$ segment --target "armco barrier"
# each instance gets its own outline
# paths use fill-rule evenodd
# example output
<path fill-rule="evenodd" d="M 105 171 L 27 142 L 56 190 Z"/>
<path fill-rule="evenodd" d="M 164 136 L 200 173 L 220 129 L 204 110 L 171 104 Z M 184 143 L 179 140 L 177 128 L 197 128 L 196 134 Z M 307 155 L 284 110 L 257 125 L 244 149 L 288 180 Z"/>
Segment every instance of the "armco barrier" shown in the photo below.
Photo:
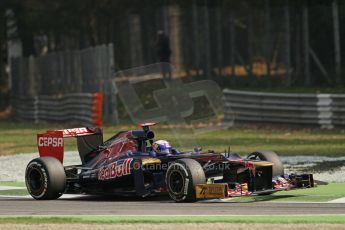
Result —
<path fill-rule="evenodd" d="M 114 124 L 118 123 L 116 95 L 116 89 L 112 82 L 112 77 L 114 73 L 114 48 L 112 44 L 107 45 L 100 45 L 79 50 L 69 50 L 52 52 L 45 55 L 13 58 L 11 64 L 11 93 L 12 95 L 11 100 L 16 99 L 14 97 L 31 97 L 43 95 L 63 95 L 71 93 L 89 93 L 104 92 L 103 100 L 105 105 L 103 113 L 106 120 Z"/>
<path fill-rule="evenodd" d="M 345 94 L 299 94 L 251 92 L 226 89 L 223 91 L 224 95 L 225 119 L 233 119 L 244 122 L 246 121 L 255 122 L 276 122 L 284 124 L 316 125 L 325 128 L 332 128 L 335 126 L 345 126 Z"/>
<path fill-rule="evenodd" d="M 23 120 L 31 120 L 37 122 L 43 121 L 58 122 L 71 122 L 87 126 L 102 126 L 103 93 L 74 93 L 72 94 L 67 94 L 56 96 L 20 97 L 14 98 L 12 103 L 13 107 L 13 114 L 15 118 Z"/>

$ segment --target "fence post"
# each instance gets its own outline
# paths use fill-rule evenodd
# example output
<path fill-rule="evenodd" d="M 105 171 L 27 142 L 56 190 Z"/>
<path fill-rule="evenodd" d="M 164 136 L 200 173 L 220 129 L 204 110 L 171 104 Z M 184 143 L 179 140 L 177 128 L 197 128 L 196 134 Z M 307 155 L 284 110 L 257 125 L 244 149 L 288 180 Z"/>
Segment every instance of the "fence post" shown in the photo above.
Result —
<path fill-rule="evenodd" d="M 116 99 L 117 93 L 114 80 L 113 78 L 114 74 L 114 51 L 113 44 L 109 44 L 107 48 L 108 58 L 107 64 L 108 63 L 106 75 L 106 79 L 104 82 L 106 85 L 106 95 L 108 98 L 108 103 L 103 102 L 105 106 L 109 106 L 107 115 L 109 120 L 112 124 L 118 124 L 119 120 L 117 110 L 117 101 Z"/>
<path fill-rule="evenodd" d="M 37 95 L 36 87 L 35 70 L 35 60 L 33 56 L 30 56 L 28 59 L 28 81 L 26 85 L 27 85 L 28 89 L 28 95 L 32 96 Z"/>
<path fill-rule="evenodd" d="M 217 46 L 217 61 L 218 75 L 222 76 L 223 60 L 223 49 L 222 42 L 223 44 L 222 37 L 222 11 L 220 7 L 219 5 L 215 10 L 217 24 L 216 22 L 216 28 Z"/>
<path fill-rule="evenodd" d="M 342 82 L 341 75 L 341 54 L 340 39 L 339 24 L 338 5 L 337 0 L 333 0 L 332 5 L 333 24 L 334 32 L 334 45 L 335 63 L 336 81 L 337 83 L 341 83 Z"/>
<path fill-rule="evenodd" d="M 290 47 L 291 49 L 290 42 L 290 12 L 288 0 L 286 0 L 286 2 L 284 8 L 285 27 L 285 56 L 286 74 L 286 86 L 291 86 L 291 71 L 290 73 L 291 65 L 291 56 Z"/>
<path fill-rule="evenodd" d="M 235 32 L 233 11 L 231 11 L 230 16 L 230 55 L 231 73 L 231 77 L 234 78 L 235 78 L 236 74 L 235 69 L 236 68 L 235 63 L 235 51 L 236 53 L 235 44 Z"/>
<path fill-rule="evenodd" d="M 309 26 L 308 11 L 308 7 L 306 4 L 303 8 L 303 27 L 304 51 L 304 66 L 305 82 L 305 86 L 310 86 L 311 84 L 310 72 L 309 53 Z"/>
<path fill-rule="evenodd" d="M 206 70 L 204 73 L 208 79 L 211 78 L 212 69 L 211 60 L 211 54 L 210 39 L 210 35 L 209 16 L 209 10 L 207 6 L 207 1 L 205 0 L 204 7 L 203 5 L 204 17 L 204 40 L 205 48 Z"/>
<path fill-rule="evenodd" d="M 270 77 L 271 73 L 271 33 L 270 14 L 270 0 L 265 0 L 265 47 L 265 52 L 264 50 L 265 55 L 267 72 L 267 77 Z"/>
<path fill-rule="evenodd" d="M 196 69 L 197 75 L 201 74 L 200 73 L 200 47 L 199 28 L 199 13 L 198 15 L 199 8 L 197 4 L 197 0 L 193 0 L 193 7 L 192 12 L 193 20 L 192 18 L 193 26 L 193 37 L 194 41 L 193 45 L 194 51 L 194 62 L 193 64 Z"/>
<path fill-rule="evenodd" d="M 34 96 L 34 102 L 33 100 L 34 108 L 34 112 L 33 110 L 34 114 L 34 122 L 37 124 L 39 121 L 39 98 L 38 96 Z"/>

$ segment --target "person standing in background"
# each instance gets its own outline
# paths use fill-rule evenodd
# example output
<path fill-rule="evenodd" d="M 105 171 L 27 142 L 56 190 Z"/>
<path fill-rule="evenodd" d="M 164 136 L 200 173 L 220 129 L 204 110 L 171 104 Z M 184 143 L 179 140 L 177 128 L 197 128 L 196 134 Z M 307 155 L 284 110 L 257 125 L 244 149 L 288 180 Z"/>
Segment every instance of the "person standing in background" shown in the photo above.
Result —
<path fill-rule="evenodd" d="M 164 31 L 161 30 L 157 32 L 157 35 L 156 48 L 158 60 L 161 64 L 161 68 L 162 74 L 164 79 L 170 80 L 171 79 L 171 75 L 170 60 L 171 53 L 169 37 L 166 35 L 165 35 Z"/>

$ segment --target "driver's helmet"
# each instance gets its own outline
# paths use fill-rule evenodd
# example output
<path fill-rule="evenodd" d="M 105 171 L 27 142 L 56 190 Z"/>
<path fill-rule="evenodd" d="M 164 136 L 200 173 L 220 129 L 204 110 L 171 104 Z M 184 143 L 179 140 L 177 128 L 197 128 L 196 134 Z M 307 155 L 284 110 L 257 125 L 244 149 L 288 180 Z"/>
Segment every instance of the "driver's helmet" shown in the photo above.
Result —
<path fill-rule="evenodd" d="M 168 141 L 164 140 L 159 140 L 155 141 L 152 145 L 152 149 L 157 153 L 164 154 L 170 154 L 172 149 L 172 148 Z"/>

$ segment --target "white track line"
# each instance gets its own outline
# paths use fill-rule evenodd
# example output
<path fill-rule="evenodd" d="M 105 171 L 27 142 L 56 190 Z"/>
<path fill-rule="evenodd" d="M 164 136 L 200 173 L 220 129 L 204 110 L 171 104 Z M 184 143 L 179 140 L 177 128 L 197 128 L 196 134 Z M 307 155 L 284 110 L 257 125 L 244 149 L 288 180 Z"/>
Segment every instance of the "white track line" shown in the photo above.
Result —
<path fill-rule="evenodd" d="M 327 202 L 329 203 L 345 203 L 345 197 L 343 197 L 341 198 L 336 199 L 329 201 Z"/>
<path fill-rule="evenodd" d="M 34 199 L 29 195 L 21 195 L 23 196 L 17 195 L 0 195 L 0 198 L 19 198 L 24 199 L 22 198 L 27 199 Z M 87 195 L 71 194 L 66 194 L 62 195 L 59 199 L 70 199 L 82 197 L 84 197 Z"/>
<path fill-rule="evenodd" d="M 0 186 L 0 191 L 10 190 L 14 190 L 23 189 L 23 190 L 27 188 L 23 187 L 19 187 L 13 186 Z"/>

